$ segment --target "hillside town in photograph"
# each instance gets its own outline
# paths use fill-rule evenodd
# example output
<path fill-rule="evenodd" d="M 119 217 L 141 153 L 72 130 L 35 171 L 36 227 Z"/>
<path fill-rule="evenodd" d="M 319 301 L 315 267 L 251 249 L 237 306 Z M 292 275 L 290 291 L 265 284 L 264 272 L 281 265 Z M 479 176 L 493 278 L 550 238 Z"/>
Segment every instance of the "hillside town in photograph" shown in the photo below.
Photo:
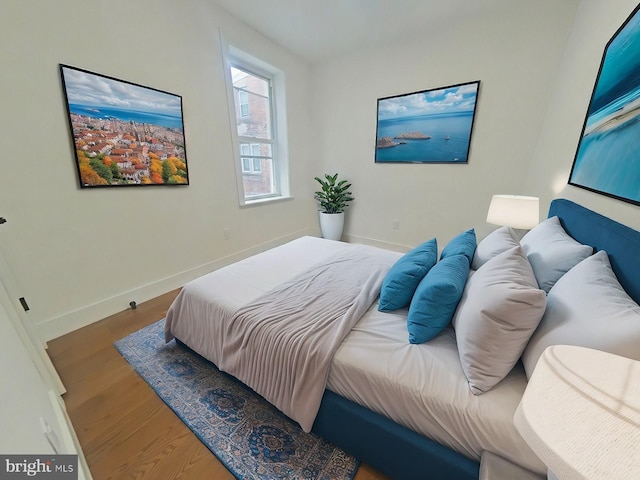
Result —
<path fill-rule="evenodd" d="M 188 182 L 183 131 L 176 128 L 170 128 L 151 124 L 120 120 L 112 117 L 102 118 L 71 113 L 70 116 L 76 150 L 81 182 L 84 186 L 140 184 L 183 184 Z"/>

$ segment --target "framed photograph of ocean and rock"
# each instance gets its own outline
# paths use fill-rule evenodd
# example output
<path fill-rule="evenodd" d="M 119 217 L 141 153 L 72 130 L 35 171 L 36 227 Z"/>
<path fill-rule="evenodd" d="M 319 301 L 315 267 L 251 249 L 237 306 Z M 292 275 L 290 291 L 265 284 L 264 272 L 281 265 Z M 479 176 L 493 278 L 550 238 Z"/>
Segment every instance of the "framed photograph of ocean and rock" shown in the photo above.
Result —
<path fill-rule="evenodd" d="M 598 74 L 588 109 L 569 179 L 569 184 L 640 206 L 640 7 L 639 5 L 615 33 L 605 47 Z"/>
<path fill-rule="evenodd" d="M 89 188 L 133 186 L 189 185 L 181 96 L 70 66 L 59 64 L 80 188 Z"/>
<path fill-rule="evenodd" d="M 453 163 L 466 164 L 468 160 L 480 81 L 475 81 L 377 99 L 377 117 L 375 163 Z"/>

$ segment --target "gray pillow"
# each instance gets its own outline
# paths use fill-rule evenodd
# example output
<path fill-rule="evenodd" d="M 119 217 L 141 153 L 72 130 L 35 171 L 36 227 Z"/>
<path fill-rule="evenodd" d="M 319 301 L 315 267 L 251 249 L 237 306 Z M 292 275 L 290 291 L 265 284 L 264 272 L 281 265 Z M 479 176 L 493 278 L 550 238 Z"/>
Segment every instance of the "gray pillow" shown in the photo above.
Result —
<path fill-rule="evenodd" d="M 472 393 L 478 395 L 488 391 L 509 373 L 520 357 L 531 336 L 541 319 L 545 309 L 546 295 L 538 286 L 531 267 L 521 247 L 516 246 L 498 255 L 486 263 L 470 276 L 467 283 L 453 320 L 460 359 Z"/>
<path fill-rule="evenodd" d="M 560 279 L 550 291 L 547 298 L 547 308 L 539 327 L 533 335 L 523 354 L 523 361 L 527 377 L 531 376 L 538 360 L 546 347 L 559 344 L 575 345 L 604 351 L 640 361 L 640 306 L 632 300 L 619 283 L 611 267 L 607 253 L 601 250 L 578 264 Z"/>
<path fill-rule="evenodd" d="M 532 267 L 540 288 L 548 292 L 558 279 L 578 263 L 593 253 L 593 247 L 581 244 L 566 233 L 557 216 L 547 219 L 536 226 L 521 239 L 520 243 Z"/>
<path fill-rule="evenodd" d="M 519 245 L 514 230 L 508 226 L 504 226 L 495 230 L 485 237 L 477 246 L 473 259 L 471 267 L 475 271 L 488 261 L 504 251 Z"/>

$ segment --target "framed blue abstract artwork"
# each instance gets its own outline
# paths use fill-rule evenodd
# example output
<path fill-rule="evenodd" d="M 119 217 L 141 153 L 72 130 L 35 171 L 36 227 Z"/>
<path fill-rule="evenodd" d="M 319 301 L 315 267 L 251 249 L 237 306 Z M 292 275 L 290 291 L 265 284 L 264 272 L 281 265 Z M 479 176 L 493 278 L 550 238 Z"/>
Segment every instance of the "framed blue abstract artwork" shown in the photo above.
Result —
<path fill-rule="evenodd" d="M 377 119 L 375 163 L 468 163 L 470 145 L 480 81 L 466 83 L 378 99 L 377 106 Z"/>
<path fill-rule="evenodd" d="M 640 6 L 638 6 L 613 36 L 606 46 L 588 109 L 569 180 L 569 184 L 631 203 L 640 205 Z"/>

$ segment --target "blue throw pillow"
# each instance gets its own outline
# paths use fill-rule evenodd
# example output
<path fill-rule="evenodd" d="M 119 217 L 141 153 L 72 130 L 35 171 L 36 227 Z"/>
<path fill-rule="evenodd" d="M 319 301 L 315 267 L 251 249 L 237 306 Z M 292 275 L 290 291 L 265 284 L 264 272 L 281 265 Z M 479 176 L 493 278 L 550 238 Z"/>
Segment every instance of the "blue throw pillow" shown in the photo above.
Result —
<path fill-rule="evenodd" d="M 433 238 L 410 251 L 400 258 L 391 268 L 384 278 L 381 288 L 378 310 L 383 312 L 395 310 L 409 306 L 412 297 L 418 285 L 430 269 L 434 266 L 437 261 L 437 240 Z"/>
<path fill-rule="evenodd" d="M 441 260 L 449 256 L 460 255 L 465 255 L 468 259 L 470 263 L 473 261 L 473 257 L 477 246 L 477 242 L 474 229 L 472 228 L 458 235 L 449 241 L 441 253 Z"/>
<path fill-rule="evenodd" d="M 464 255 L 453 255 L 443 259 L 434 266 L 420 283 L 414 295 L 409 308 L 408 319 L 409 343 L 418 344 L 430 340 L 440 333 L 451 321 L 463 293 L 470 267 L 469 259 Z"/>

